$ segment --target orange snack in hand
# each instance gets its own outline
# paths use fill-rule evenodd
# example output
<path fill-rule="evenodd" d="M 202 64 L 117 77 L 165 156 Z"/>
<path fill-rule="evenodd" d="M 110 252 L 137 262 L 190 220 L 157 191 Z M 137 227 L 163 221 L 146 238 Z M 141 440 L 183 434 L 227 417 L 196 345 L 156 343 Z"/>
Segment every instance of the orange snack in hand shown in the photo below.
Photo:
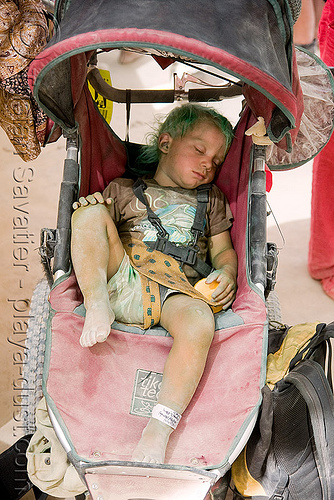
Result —
<path fill-rule="evenodd" d="M 194 286 L 195 289 L 200 292 L 203 296 L 209 300 L 213 300 L 211 296 L 213 292 L 217 287 L 220 283 L 216 280 L 210 283 L 206 283 L 206 278 L 202 278 L 204 279 L 199 280 Z M 214 313 L 219 312 L 224 308 L 220 305 L 216 305 L 218 306 L 211 306 L 213 310 Z"/>

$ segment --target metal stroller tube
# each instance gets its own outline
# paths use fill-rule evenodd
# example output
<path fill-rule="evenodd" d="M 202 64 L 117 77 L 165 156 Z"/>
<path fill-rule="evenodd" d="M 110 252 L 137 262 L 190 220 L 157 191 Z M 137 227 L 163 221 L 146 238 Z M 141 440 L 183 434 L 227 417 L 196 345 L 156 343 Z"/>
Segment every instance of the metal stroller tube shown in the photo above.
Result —
<path fill-rule="evenodd" d="M 250 206 L 249 233 L 249 244 L 250 266 L 251 280 L 263 293 L 266 287 L 266 207 L 266 185 L 265 162 L 265 155 L 266 147 L 254 145 L 253 170 L 251 183 Z"/>
<path fill-rule="evenodd" d="M 54 252 L 54 257 L 53 272 L 55 279 L 69 271 L 70 265 L 70 239 L 72 207 L 77 195 L 79 176 L 78 153 L 78 141 L 77 134 L 67 137 L 67 145 L 66 143 L 67 156 L 64 162 L 63 180 L 61 184 L 58 211 L 56 238 L 56 244 Z"/>

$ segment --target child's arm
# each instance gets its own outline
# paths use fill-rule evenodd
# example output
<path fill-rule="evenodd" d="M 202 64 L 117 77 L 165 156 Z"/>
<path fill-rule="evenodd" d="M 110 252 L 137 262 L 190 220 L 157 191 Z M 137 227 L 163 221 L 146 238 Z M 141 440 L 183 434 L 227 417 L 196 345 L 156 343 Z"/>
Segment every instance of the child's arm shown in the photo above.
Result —
<path fill-rule="evenodd" d="M 237 285 L 236 286 L 237 268 L 237 255 L 232 245 L 229 231 L 225 231 L 213 236 L 209 240 L 209 252 L 211 261 L 213 266 L 216 270 L 209 274 L 206 282 L 210 283 L 217 280 L 220 284 L 212 294 L 212 298 L 217 302 L 217 305 L 222 305 L 223 309 L 227 309 L 232 303 L 235 297 Z"/>

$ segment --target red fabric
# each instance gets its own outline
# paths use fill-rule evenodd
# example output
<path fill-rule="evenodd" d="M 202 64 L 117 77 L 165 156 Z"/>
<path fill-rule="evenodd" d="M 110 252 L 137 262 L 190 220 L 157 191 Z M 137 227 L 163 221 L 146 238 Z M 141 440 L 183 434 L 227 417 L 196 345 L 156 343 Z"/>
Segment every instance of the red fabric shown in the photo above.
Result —
<path fill-rule="evenodd" d="M 334 133 L 325 147 L 315 158 L 313 164 L 312 196 L 311 211 L 311 229 L 309 247 L 309 258 L 308 265 L 311 276 L 316 279 L 322 279 L 334 276 L 334 207 L 333 198 L 334 176 Z M 327 0 L 323 11 L 321 20 L 319 24 L 319 38 L 320 54 L 323 61 L 329 66 L 334 66 L 334 0 Z"/>
<path fill-rule="evenodd" d="M 272 188 L 273 184 L 273 175 L 269 168 L 268 168 L 266 164 L 265 168 L 266 176 L 266 192 L 270 192 Z"/>
<path fill-rule="evenodd" d="M 86 85 L 75 110 L 75 116 L 79 124 L 80 137 L 82 137 L 81 160 L 81 172 L 80 197 L 97 191 L 101 192 L 104 188 L 113 178 L 122 176 L 125 171 L 127 156 L 125 148 L 121 141 L 117 138 L 107 126 L 101 115 L 96 110 L 88 88 Z"/>
<path fill-rule="evenodd" d="M 81 166 L 80 197 L 98 191 L 102 191 L 105 187 L 113 178 L 122 176 L 124 172 L 127 159 L 126 151 L 124 146 L 117 136 L 111 130 L 101 115 L 96 109 L 93 100 L 86 84 L 87 65 L 87 61 L 90 57 L 90 53 L 81 53 L 71 58 L 71 71 L 72 93 L 75 120 L 79 125 L 79 132 L 82 139 L 81 144 Z"/>

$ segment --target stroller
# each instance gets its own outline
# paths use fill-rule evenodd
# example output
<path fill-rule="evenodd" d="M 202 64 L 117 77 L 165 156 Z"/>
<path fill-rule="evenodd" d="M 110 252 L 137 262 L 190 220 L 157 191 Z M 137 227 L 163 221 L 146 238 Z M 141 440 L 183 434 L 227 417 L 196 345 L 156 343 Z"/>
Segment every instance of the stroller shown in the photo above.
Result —
<path fill-rule="evenodd" d="M 156 0 L 57 0 L 55 8 L 55 34 L 47 46 L 30 65 L 29 76 L 38 103 L 54 124 L 48 140 L 56 140 L 62 133 L 68 141 L 60 197 L 57 228 L 42 230 L 41 254 L 51 288 L 49 296 L 50 311 L 46 328 L 43 391 L 52 425 L 68 457 L 93 499 L 146 500 L 184 499 L 204 500 L 220 479 L 225 477 L 250 436 L 261 404 L 261 389 L 265 383 L 268 328 L 270 321 L 280 320 L 278 309 L 271 305 L 276 277 L 277 245 L 266 242 L 266 164 L 272 170 L 282 170 L 299 166 L 312 158 L 326 143 L 332 131 L 333 96 L 331 72 L 314 57 L 302 50 L 295 52 L 292 42 L 292 26 L 299 13 L 300 1 L 228 0 L 224 2 L 165 0 L 163 5 Z M 202 380 L 177 430 L 170 439 L 165 464 L 160 465 L 130 462 L 130 457 L 156 401 L 164 363 L 173 340 L 160 326 L 145 330 L 114 322 L 108 340 L 89 349 L 80 349 L 79 340 L 85 314 L 82 296 L 71 268 L 70 249 L 70 223 L 73 203 L 78 197 L 102 190 L 114 178 L 128 175 L 138 153 L 138 145 L 117 137 L 100 112 L 87 85 L 87 79 L 97 95 L 108 101 L 124 103 L 128 126 L 131 107 L 134 103 L 216 102 L 244 95 L 245 101 L 232 144 L 215 184 L 227 195 L 235 221 L 231 233 L 239 263 L 237 296 L 229 311 L 215 314 L 216 331 Z M 118 89 L 106 84 L 98 69 L 98 58 L 119 49 L 155 58 L 159 72 L 175 63 L 196 71 L 202 78 L 174 78 L 174 88 L 169 90 Z M 244 136 L 259 116 L 263 118 L 266 131 L 265 138 Z M 322 100 L 315 99 L 314 87 L 322 89 Z M 314 110 L 317 110 L 318 123 L 314 126 Z M 205 78 L 214 84 L 202 85 Z"/>

